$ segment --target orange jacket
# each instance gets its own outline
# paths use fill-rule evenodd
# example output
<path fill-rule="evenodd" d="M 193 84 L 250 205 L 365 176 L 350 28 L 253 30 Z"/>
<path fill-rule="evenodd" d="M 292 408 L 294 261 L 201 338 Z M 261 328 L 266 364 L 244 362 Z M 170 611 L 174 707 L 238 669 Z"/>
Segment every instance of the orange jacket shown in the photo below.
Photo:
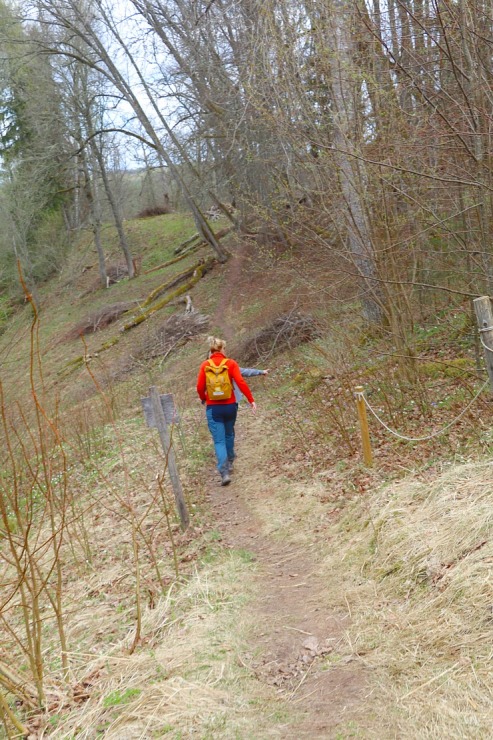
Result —
<path fill-rule="evenodd" d="M 209 405 L 218 405 L 222 404 L 237 403 L 233 389 L 232 398 L 225 400 L 210 400 L 207 395 L 206 388 L 206 381 L 205 368 L 208 363 L 208 359 L 201 364 L 198 375 L 197 382 L 197 390 L 199 397 Z M 246 397 L 249 403 L 253 403 L 254 399 L 248 385 L 242 377 L 238 363 L 232 359 L 228 359 L 226 363 L 230 379 L 235 382 L 239 389 Z M 219 365 L 222 360 L 226 357 L 223 353 L 215 352 L 209 357 L 215 365 Z"/>

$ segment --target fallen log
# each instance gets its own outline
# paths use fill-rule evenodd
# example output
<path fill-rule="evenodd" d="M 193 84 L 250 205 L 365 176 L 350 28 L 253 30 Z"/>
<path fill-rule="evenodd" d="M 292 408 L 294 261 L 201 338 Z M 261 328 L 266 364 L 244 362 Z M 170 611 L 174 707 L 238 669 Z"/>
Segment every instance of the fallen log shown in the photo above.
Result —
<path fill-rule="evenodd" d="M 177 254 L 187 247 L 190 244 L 201 236 L 197 233 L 191 238 L 177 247 L 174 251 L 175 254 Z M 218 241 L 233 231 L 234 225 L 220 230 L 214 235 Z M 201 241 L 194 245 L 194 248 L 199 248 L 208 244 L 206 240 L 202 238 Z"/>
<path fill-rule="evenodd" d="M 187 247 L 197 240 L 200 239 L 201 235 L 197 232 L 191 237 L 190 237 L 186 240 L 177 246 L 174 250 L 174 254 L 178 254 L 184 250 Z"/>
<path fill-rule="evenodd" d="M 198 244 L 192 246 L 188 248 L 178 256 L 166 262 L 142 272 L 141 275 L 146 275 L 165 268 L 174 264 L 185 258 L 187 256 L 197 250 L 201 246 Z"/>
<path fill-rule="evenodd" d="M 96 358 L 104 351 L 109 349 L 119 342 L 120 338 L 117 336 L 111 338 L 105 342 L 96 350 L 90 354 L 81 355 L 67 362 L 58 372 L 61 377 L 65 377 L 74 371 L 81 368 Z"/>
<path fill-rule="evenodd" d="M 215 238 L 218 240 L 222 239 L 234 230 L 234 226 L 230 226 L 222 229 L 215 233 Z"/>
<path fill-rule="evenodd" d="M 120 330 L 122 332 L 126 331 L 138 325 L 146 320 L 155 313 L 167 305 L 179 296 L 189 291 L 212 267 L 217 260 L 211 256 L 208 260 L 196 267 L 192 276 L 185 284 L 173 291 L 160 301 L 152 306 L 147 310 L 136 316 L 124 325 Z"/>
<path fill-rule="evenodd" d="M 94 333 L 105 328 L 120 318 L 124 313 L 128 313 L 130 310 L 134 310 L 139 301 L 133 300 L 109 305 L 102 308 L 86 317 L 71 329 L 58 340 L 60 342 L 70 341 L 84 335 Z"/>
<path fill-rule="evenodd" d="M 202 259 L 173 278 L 155 288 L 145 299 L 140 305 L 141 308 L 145 308 L 155 301 L 159 296 L 182 282 L 192 276 L 194 273 L 205 261 Z"/>

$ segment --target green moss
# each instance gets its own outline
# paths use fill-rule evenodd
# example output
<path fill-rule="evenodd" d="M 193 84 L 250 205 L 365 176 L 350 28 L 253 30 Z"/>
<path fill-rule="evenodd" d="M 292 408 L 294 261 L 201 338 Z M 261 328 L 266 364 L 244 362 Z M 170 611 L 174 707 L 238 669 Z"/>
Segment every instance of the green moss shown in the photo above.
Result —
<path fill-rule="evenodd" d="M 251 552 L 246 549 L 237 549 L 232 552 L 243 562 L 246 563 L 251 563 L 256 561 L 256 556 Z"/>
<path fill-rule="evenodd" d="M 175 276 L 166 282 L 160 285 L 150 293 L 141 305 L 142 308 L 145 308 L 152 304 L 159 296 L 178 283 L 188 278 L 192 277 L 195 272 L 205 263 L 201 260 L 181 273 Z"/>
<path fill-rule="evenodd" d="M 62 376 L 82 367 L 84 363 L 84 356 L 79 356 L 74 359 L 69 361 L 59 370 L 59 374 Z"/>
<path fill-rule="evenodd" d="M 421 376 L 436 379 L 441 377 L 456 378 L 461 377 L 473 371 L 473 366 L 472 361 L 468 358 L 457 358 L 441 362 L 429 361 L 418 364 L 418 371 Z"/>
<path fill-rule="evenodd" d="M 317 389 L 324 375 L 322 371 L 315 367 L 310 367 L 302 372 L 296 374 L 292 381 L 304 392 L 308 393 Z"/>
<path fill-rule="evenodd" d="M 120 337 L 116 336 L 111 338 L 105 342 L 101 345 L 101 350 L 105 350 L 110 348 L 119 342 L 119 338 Z"/>

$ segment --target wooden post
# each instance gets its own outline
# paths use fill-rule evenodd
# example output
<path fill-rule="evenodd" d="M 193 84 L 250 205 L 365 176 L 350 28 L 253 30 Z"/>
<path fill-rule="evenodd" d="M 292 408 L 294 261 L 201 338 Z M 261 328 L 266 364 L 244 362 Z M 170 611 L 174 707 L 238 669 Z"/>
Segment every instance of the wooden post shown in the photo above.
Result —
<path fill-rule="evenodd" d="M 493 312 L 490 299 L 487 295 L 473 300 L 475 310 L 481 339 L 484 352 L 486 367 L 490 383 L 491 390 L 493 391 Z"/>
<path fill-rule="evenodd" d="M 176 505 L 180 520 L 182 529 L 186 530 L 189 525 L 189 517 L 177 468 L 173 449 L 171 443 L 167 425 L 159 394 L 156 387 L 152 386 L 149 391 L 155 423 L 158 430 L 165 455 L 167 459 L 167 465 L 173 488 Z"/>
<path fill-rule="evenodd" d="M 357 407 L 362 439 L 364 462 L 369 468 L 373 465 L 371 445 L 367 418 L 366 407 L 363 395 L 364 391 L 363 386 L 357 386 L 355 389 L 356 393 Z"/>

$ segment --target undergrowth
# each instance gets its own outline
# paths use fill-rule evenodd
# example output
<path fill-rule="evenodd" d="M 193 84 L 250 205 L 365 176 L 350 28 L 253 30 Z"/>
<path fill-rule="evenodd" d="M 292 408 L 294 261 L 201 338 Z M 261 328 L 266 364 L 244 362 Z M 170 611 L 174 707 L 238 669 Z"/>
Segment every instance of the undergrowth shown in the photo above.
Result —
<path fill-rule="evenodd" d="M 42 601 L 23 638 L 19 639 L 26 599 L 17 587 L 1 615 L 2 662 L 8 657 L 22 677 L 26 670 L 30 639 L 39 640 L 30 668 L 37 690 L 21 698 L 10 685 L 8 708 L 32 729 L 56 737 L 122 737 L 122 732 L 191 733 L 199 727 L 205 737 L 246 737 L 252 721 L 260 733 L 269 733 L 269 711 L 289 712 L 235 658 L 244 651 L 243 608 L 250 598 L 255 564 L 249 549 L 227 550 L 211 517 L 203 471 L 214 468 L 209 435 L 194 389 L 197 368 L 205 353 L 204 334 L 176 347 L 169 356 L 140 361 L 137 350 L 180 304 L 122 335 L 117 321 L 83 341 L 62 338 L 96 309 L 124 299 L 142 301 L 197 259 L 196 255 L 161 272 L 143 273 L 171 258 L 177 245 L 195 232 L 190 217 L 172 214 L 126 225 L 134 252 L 142 254 L 143 275 L 103 290 L 95 287 L 94 255 L 89 245 L 82 257 L 74 254 L 58 282 L 41 289 L 41 324 L 33 326 L 29 305 L 13 315 L 0 306 L 4 419 L 3 441 L 11 445 L 2 474 L 2 492 L 9 501 L 2 527 L 2 553 L 10 536 L 10 555 L 1 573 L 4 584 L 22 583 L 24 569 L 12 565 L 19 551 L 32 551 L 31 575 L 43 573 Z M 347 604 L 354 622 L 348 633 L 346 656 L 372 664 L 378 679 L 378 712 L 394 701 L 403 712 L 391 721 L 405 737 L 420 705 L 425 706 L 420 724 L 425 736 L 468 736 L 483 731 L 490 719 L 486 670 L 485 636 L 490 634 L 486 580 L 490 519 L 487 509 L 487 465 L 443 474 L 445 462 L 466 462 L 492 454 L 491 405 L 485 392 L 462 414 L 484 382 L 484 369 L 478 361 L 468 305 L 460 305 L 418 324 L 406 339 L 411 353 L 403 358 L 385 336 L 371 333 L 354 318 L 354 305 L 323 313 L 315 301 L 312 310 L 323 330 L 319 337 L 265 356 L 270 377 L 256 382 L 262 417 L 255 421 L 263 484 L 275 493 L 257 503 L 266 535 L 301 543 L 314 536 L 325 556 L 332 597 L 342 609 Z M 208 331 L 230 330 L 233 347 L 247 346 L 249 336 L 281 314 L 298 286 L 292 283 L 266 302 L 255 280 L 273 281 L 268 262 L 250 266 L 232 292 L 229 310 L 221 306 L 222 291 L 230 286 L 219 268 L 195 286 L 193 298 L 210 322 Z M 174 514 L 172 491 L 163 478 L 165 463 L 156 432 L 144 426 L 140 401 L 152 385 L 173 394 L 182 417 L 174 441 L 192 520 L 190 531 L 181 534 Z M 354 393 L 363 384 L 368 402 L 390 428 L 409 438 L 435 434 L 457 419 L 447 432 L 420 443 L 398 439 L 370 416 L 374 469 L 363 467 Z M 56 645 L 55 626 L 61 613 L 70 647 Z M 448 720 L 440 715 L 440 701 L 445 705 L 449 691 L 452 699 Z M 322 539 L 328 535 L 337 542 L 330 557 Z M 107 245 L 116 252 L 115 232 L 106 231 Z M 462 719 L 458 714 L 461 692 L 468 705 Z M 343 601 L 333 595 L 347 577 Z M 42 370 L 33 385 L 32 365 Z M 482 709 L 476 722 L 471 707 Z M 37 417 L 39 437 L 31 431 Z"/>
<path fill-rule="evenodd" d="M 352 655 L 374 671 L 377 689 L 372 705 L 373 711 L 397 736 L 486 738 L 493 719 L 489 679 L 491 654 L 489 646 L 492 634 L 488 568 L 492 557 L 491 542 L 492 520 L 489 506 L 491 462 L 449 468 L 430 483 L 405 481 L 376 489 L 367 499 L 354 502 L 340 521 L 339 538 L 342 547 L 337 555 L 328 558 L 327 567 L 332 579 L 344 578 L 342 600 L 350 610 L 352 622 L 347 645 Z"/>

